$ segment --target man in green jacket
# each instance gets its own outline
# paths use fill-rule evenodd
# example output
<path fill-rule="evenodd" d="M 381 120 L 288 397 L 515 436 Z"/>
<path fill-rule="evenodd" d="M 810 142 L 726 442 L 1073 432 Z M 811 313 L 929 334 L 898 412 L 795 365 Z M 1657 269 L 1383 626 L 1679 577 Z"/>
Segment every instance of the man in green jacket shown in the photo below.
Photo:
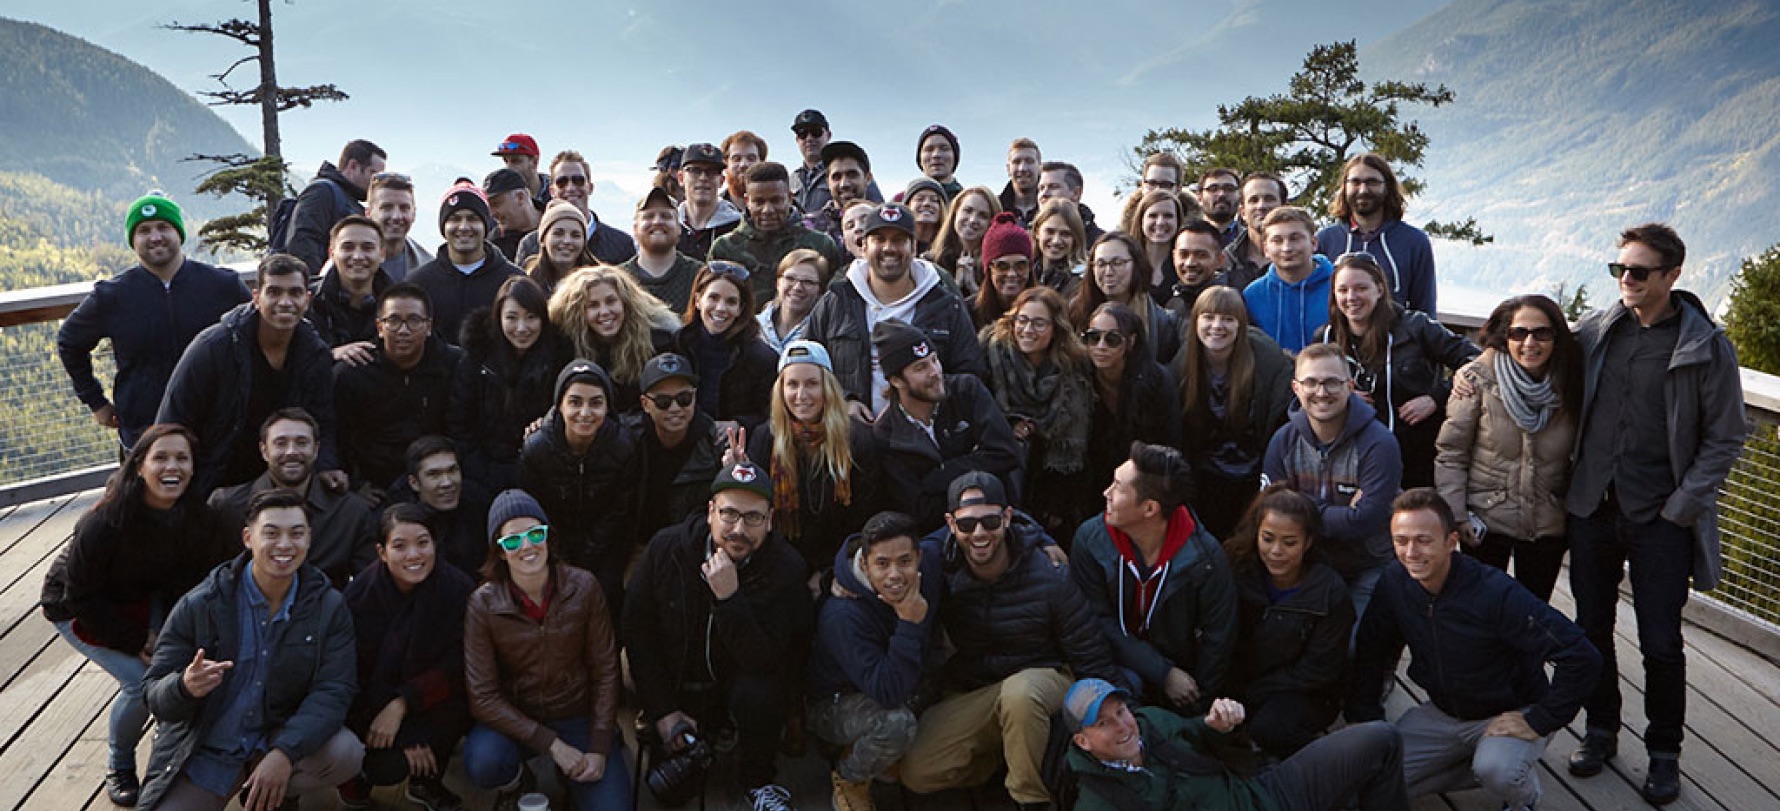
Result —
<path fill-rule="evenodd" d="M 774 162 L 760 162 L 750 169 L 746 177 L 747 216 L 740 226 L 720 237 L 712 244 L 709 259 L 731 261 L 747 268 L 757 304 L 762 305 L 776 297 L 775 281 L 779 263 L 791 251 L 802 248 L 815 250 L 827 259 L 837 274 L 844 268 L 847 257 L 829 236 L 806 227 L 795 217 L 791 203 L 789 175 L 782 165 Z"/>
<path fill-rule="evenodd" d="M 1080 791 L 1075 811 L 1137 811 L 1141 809 L 1215 808 L 1231 811 L 1326 811 L 1353 806 L 1365 811 L 1409 808 L 1403 776 L 1401 742 L 1394 728 L 1383 721 L 1354 725 L 1320 739 L 1261 775 L 1249 779 L 1229 772 L 1220 760 L 1203 752 L 1244 720 L 1244 706 L 1230 698 L 1218 698 L 1203 718 L 1188 719 L 1155 707 L 1132 708 L 1131 695 L 1101 679 L 1084 679 L 1075 683 L 1065 697 L 1062 713 L 1074 737 L 1066 762 L 1077 777 Z"/>

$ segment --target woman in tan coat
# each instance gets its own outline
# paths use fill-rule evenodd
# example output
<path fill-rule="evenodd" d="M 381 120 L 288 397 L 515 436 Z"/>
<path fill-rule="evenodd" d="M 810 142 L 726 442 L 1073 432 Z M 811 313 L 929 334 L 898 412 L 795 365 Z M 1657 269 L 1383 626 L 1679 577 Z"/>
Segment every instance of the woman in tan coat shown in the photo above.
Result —
<path fill-rule="evenodd" d="M 1512 559 L 1516 579 L 1541 598 L 1549 601 L 1566 550 L 1564 498 L 1581 399 L 1580 349 L 1557 304 L 1544 295 L 1517 296 L 1498 305 L 1485 325 L 1482 341 L 1487 351 L 1461 369 L 1436 444 L 1435 483 L 1456 514 L 1471 518 L 1460 526 L 1467 553 L 1506 572 Z"/>
<path fill-rule="evenodd" d="M 485 582 L 471 597 L 465 620 L 465 681 L 475 723 L 464 744 L 464 763 L 471 783 L 500 792 L 496 807 L 536 785 L 523 761 L 536 754 L 547 752 L 564 779 L 578 811 L 630 807 L 632 790 L 623 761 L 624 740 L 615 725 L 619 683 L 617 648 L 605 600 L 596 579 L 587 571 L 553 560 L 549 547 L 550 529 L 539 503 L 521 489 L 500 493 L 489 510 L 488 527 L 494 548 L 484 567 Z"/>

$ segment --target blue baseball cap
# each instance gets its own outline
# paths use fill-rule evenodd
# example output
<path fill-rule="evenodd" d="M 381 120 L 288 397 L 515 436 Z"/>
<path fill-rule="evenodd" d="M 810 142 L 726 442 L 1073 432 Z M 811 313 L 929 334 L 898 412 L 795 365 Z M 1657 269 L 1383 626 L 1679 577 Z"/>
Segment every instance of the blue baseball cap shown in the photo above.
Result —
<path fill-rule="evenodd" d="M 800 363 L 816 365 L 832 373 L 833 369 L 829 353 L 822 344 L 807 340 L 796 340 L 787 343 L 784 347 L 778 363 L 777 371 L 781 373 L 789 366 Z"/>
<path fill-rule="evenodd" d="M 1063 715 L 1071 732 L 1077 732 L 1098 722 L 1101 706 L 1106 698 L 1116 695 L 1127 701 L 1131 701 L 1131 694 L 1102 679 L 1089 678 L 1077 681 L 1066 694 L 1063 704 Z"/>

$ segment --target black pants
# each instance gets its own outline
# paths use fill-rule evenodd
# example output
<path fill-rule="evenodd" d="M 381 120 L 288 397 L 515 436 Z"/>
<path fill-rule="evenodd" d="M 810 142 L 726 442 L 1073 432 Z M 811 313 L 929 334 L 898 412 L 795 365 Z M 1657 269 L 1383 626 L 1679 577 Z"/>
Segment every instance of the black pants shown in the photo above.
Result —
<path fill-rule="evenodd" d="M 1403 772 L 1403 751 L 1400 737 L 1390 723 L 1378 721 L 1348 727 L 1314 742 L 1257 779 L 1284 811 L 1326 811 L 1346 807 L 1342 804 L 1357 796 L 1357 808 L 1363 811 L 1406 811 L 1409 806 Z"/>
<path fill-rule="evenodd" d="M 1244 727 L 1252 741 L 1269 754 L 1282 759 L 1291 756 L 1317 739 L 1334 720 L 1338 711 L 1334 704 L 1322 698 L 1300 693 L 1280 693 L 1268 697 L 1262 701 L 1250 701 L 1247 705 L 1248 712 Z"/>
<path fill-rule="evenodd" d="M 1547 536 L 1528 541 L 1488 531 L 1478 546 L 1465 548 L 1466 552 L 1476 559 L 1507 573 L 1511 559 L 1514 566 L 1513 574 L 1517 581 L 1544 601 L 1549 602 L 1559 575 L 1568 546 L 1568 539 L 1557 536 Z"/>
<path fill-rule="evenodd" d="M 745 788 L 751 789 L 774 782 L 776 774 L 776 760 L 787 710 L 787 690 L 780 679 L 756 675 L 737 675 L 728 683 L 682 692 L 683 710 L 698 720 L 703 735 L 733 719 L 736 733 L 735 758 L 738 782 Z"/>
<path fill-rule="evenodd" d="M 399 784 L 410 778 L 409 763 L 402 747 L 375 749 L 367 747 L 361 769 L 367 783 L 373 786 L 385 786 Z M 433 754 L 439 771 L 430 779 L 438 781 L 448 769 L 452 749 L 433 746 Z"/>

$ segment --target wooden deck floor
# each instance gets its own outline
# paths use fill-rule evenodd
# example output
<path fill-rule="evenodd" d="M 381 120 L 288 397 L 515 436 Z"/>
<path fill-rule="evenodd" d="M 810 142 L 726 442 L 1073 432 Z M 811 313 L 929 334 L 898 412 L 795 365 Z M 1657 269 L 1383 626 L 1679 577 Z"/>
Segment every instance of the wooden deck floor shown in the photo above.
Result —
<path fill-rule="evenodd" d="M 96 494 L 88 492 L 0 510 L 0 809 L 113 809 L 98 789 L 105 761 L 106 711 L 116 683 L 61 641 L 35 608 L 44 574 L 80 513 L 90 507 Z M 1684 785 L 1677 811 L 1761 811 L 1780 808 L 1780 673 L 1770 662 L 1697 628 L 1689 630 L 1689 718 L 1683 763 Z M 1544 757 L 1545 810 L 1567 811 L 1645 808 L 1636 790 L 1643 780 L 1641 673 L 1629 604 L 1621 603 L 1620 643 L 1628 725 L 1619 742 L 1622 755 L 1605 774 L 1584 781 L 1570 777 L 1563 766 L 1581 731 L 1580 721 L 1558 734 Z M 887 809 L 1011 809 L 1003 793 L 992 788 L 913 799 L 880 786 L 880 805 Z M 828 808 L 826 767 L 812 754 L 782 766 L 782 776 L 802 809 Z M 1414 805 L 1417 810 L 1494 811 L 1498 805 L 1478 791 L 1423 798 Z M 489 797 L 465 788 L 460 769 L 448 780 L 465 794 L 470 809 L 487 808 Z M 1404 679 L 1393 697 L 1397 712 L 1422 697 L 1419 690 Z M 410 808 L 396 790 L 382 789 L 375 795 L 380 809 Z M 733 792 L 712 788 L 710 808 L 740 807 Z M 334 797 L 320 794 L 305 798 L 304 809 L 333 809 Z M 1561 587 L 1555 602 L 1569 612 L 1569 595 Z M 138 762 L 146 763 L 148 742 L 145 738 Z M 645 791 L 643 807 L 652 806 Z"/>

